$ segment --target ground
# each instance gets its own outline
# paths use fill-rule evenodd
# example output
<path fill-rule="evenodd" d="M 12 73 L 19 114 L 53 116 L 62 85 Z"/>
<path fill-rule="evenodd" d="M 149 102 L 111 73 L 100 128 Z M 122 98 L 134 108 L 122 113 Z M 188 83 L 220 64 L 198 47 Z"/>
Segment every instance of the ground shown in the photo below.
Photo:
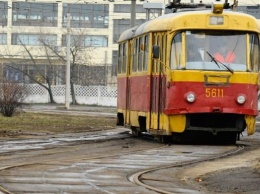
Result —
<path fill-rule="evenodd" d="M 179 180 L 192 185 L 203 193 L 246 193 L 251 194 L 258 193 L 260 189 L 260 133 L 258 132 L 249 137 L 243 137 L 238 143 L 246 146 L 247 148 L 253 141 L 253 149 L 248 149 L 241 154 L 218 160 L 205 162 L 195 165 L 191 168 L 185 168 L 179 175 Z M 30 130 L 25 131 L 20 128 L 14 123 L 15 128 L 7 129 L 7 125 L 11 122 L 5 119 L 7 118 L 1 118 L 1 124 L 7 123 L 1 128 L 0 126 L 0 139 L 5 139 L 9 138 L 12 139 L 35 138 L 46 137 L 46 135 L 51 135 L 57 133 L 60 135 L 65 134 L 67 135 L 75 129 L 75 133 L 87 131 L 95 130 L 95 126 L 88 126 L 88 127 L 80 125 L 78 120 L 76 120 L 74 126 L 69 127 L 69 125 L 65 123 L 61 123 L 60 126 L 56 126 L 56 128 L 51 128 L 53 125 L 49 128 L 42 131 L 35 130 L 35 128 L 41 128 L 43 123 L 39 122 L 40 117 L 37 117 L 35 127 Z M 116 121 L 115 117 L 109 117 L 102 119 L 107 121 L 102 125 L 109 129 L 113 128 Z M 64 118 L 72 122 L 72 115 L 68 118 Z M 19 119 L 25 120 L 24 116 Z M 54 132 L 50 130 L 58 130 Z M 62 125 L 68 126 L 66 128 Z M 90 120 L 93 120 L 93 116 Z M 68 130 L 72 128 L 72 131 Z"/>

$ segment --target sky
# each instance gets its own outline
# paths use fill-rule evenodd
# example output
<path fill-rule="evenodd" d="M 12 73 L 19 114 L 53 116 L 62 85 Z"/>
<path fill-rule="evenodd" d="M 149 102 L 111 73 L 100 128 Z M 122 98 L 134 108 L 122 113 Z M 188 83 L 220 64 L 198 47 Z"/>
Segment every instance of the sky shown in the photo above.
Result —
<path fill-rule="evenodd" d="M 242 6 L 245 5 L 255 5 L 259 4 L 260 6 L 260 0 L 238 0 L 238 5 Z M 211 3 L 214 1 L 210 0 L 202 0 L 204 4 L 205 3 Z M 181 0 L 182 3 L 187 3 L 191 2 L 191 0 Z M 227 1 L 231 4 L 233 4 L 234 0 L 229 0 Z M 201 1 L 199 0 L 193 0 L 195 4 L 196 3 L 198 3 Z M 225 0 L 222 0 L 223 3 Z"/>

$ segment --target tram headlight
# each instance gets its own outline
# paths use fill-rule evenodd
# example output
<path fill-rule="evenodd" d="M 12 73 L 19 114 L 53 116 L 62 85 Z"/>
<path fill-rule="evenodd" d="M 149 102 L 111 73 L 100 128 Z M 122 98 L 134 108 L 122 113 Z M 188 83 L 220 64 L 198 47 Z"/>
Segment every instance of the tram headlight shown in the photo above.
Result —
<path fill-rule="evenodd" d="M 194 93 L 190 92 L 185 95 L 186 96 L 186 100 L 190 103 L 193 103 L 196 99 L 196 95 Z"/>
<path fill-rule="evenodd" d="M 243 104 L 245 103 L 246 99 L 245 95 L 243 94 L 239 94 L 237 97 L 237 103 L 242 105 Z"/>

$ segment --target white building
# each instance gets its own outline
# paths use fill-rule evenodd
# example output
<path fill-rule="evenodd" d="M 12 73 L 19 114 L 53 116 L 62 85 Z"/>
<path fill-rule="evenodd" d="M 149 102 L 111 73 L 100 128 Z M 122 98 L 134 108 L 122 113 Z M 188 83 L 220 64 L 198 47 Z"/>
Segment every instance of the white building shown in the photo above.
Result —
<path fill-rule="evenodd" d="M 53 85 L 65 84 L 65 77 L 67 49 L 67 34 L 70 33 L 71 47 L 72 49 L 77 47 L 77 52 L 74 64 L 72 54 L 71 57 L 71 70 L 74 82 L 81 85 L 104 85 L 116 83 L 116 72 L 117 40 L 121 32 L 131 27 L 131 1 L 117 0 L 112 0 L 108 1 L 104 0 L 91 1 L 87 0 L 62 0 L 58 1 L 54 0 L 4 0 L 0 2 L 0 62 L 3 73 L 1 77 L 8 80 L 13 80 L 26 83 L 34 83 L 38 81 L 42 83 L 46 83 L 46 78 L 50 79 Z M 144 1 L 136 1 L 134 25 L 142 23 L 146 20 L 146 11 L 143 7 Z M 153 10 L 151 17 L 157 17 L 159 12 Z M 70 20 L 66 19 L 70 13 Z M 153 0 L 149 2 L 159 2 Z M 81 46 L 74 46 L 76 44 Z"/>
<path fill-rule="evenodd" d="M 65 83 L 65 79 L 67 48 L 67 34 L 70 32 L 71 48 L 77 51 L 75 59 L 71 56 L 71 73 L 73 82 L 78 85 L 110 85 L 116 84 L 117 44 L 118 38 L 123 31 L 129 28 L 133 25 L 137 25 L 164 13 L 164 10 L 157 8 L 159 7 L 164 8 L 169 2 L 169 0 L 149 0 L 149 3 L 158 9 L 149 10 L 149 18 L 146 13 L 149 9 L 144 9 L 143 6 L 147 7 L 147 1 L 115 0 L 98 0 L 94 1 L 90 0 L 2 0 L 0 3 L 0 59 L 1 71 L 0 78 L 27 83 L 34 83 L 38 81 L 45 84 L 49 81 L 53 85 L 61 85 Z M 135 3 L 135 15 L 131 14 L 131 3 Z M 189 2 L 199 3 L 200 0 L 183 0 L 182 3 Z M 71 18 L 68 22 L 67 19 L 69 13 Z M 42 46 L 44 42 L 47 46 Z M 205 3 L 210 2 L 205 0 Z"/>

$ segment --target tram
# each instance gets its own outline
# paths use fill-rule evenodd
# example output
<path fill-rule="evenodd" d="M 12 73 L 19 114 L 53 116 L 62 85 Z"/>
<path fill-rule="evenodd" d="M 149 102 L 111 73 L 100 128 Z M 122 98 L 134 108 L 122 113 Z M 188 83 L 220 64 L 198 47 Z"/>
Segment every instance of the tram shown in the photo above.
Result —
<path fill-rule="evenodd" d="M 145 132 L 157 137 L 162 141 L 187 132 L 197 132 L 210 133 L 222 141 L 236 142 L 240 133 L 246 130 L 248 135 L 254 135 L 256 119 L 258 112 L 259 58 L 259 34 L 260 28 L 257 20 L 251 15 L 223 9 L 223 4 L 217 2 L 212 4 L 212 8 L 207 10 L 178 12 L 164 15 L 123 32 L 118 41 L 119 46 L 118 63 L 117 68 L 118 72 L 117 83 L 118 87 L 117 108 L 117 125 L 130 127 L 134 135 L 139 135 Z"/>

